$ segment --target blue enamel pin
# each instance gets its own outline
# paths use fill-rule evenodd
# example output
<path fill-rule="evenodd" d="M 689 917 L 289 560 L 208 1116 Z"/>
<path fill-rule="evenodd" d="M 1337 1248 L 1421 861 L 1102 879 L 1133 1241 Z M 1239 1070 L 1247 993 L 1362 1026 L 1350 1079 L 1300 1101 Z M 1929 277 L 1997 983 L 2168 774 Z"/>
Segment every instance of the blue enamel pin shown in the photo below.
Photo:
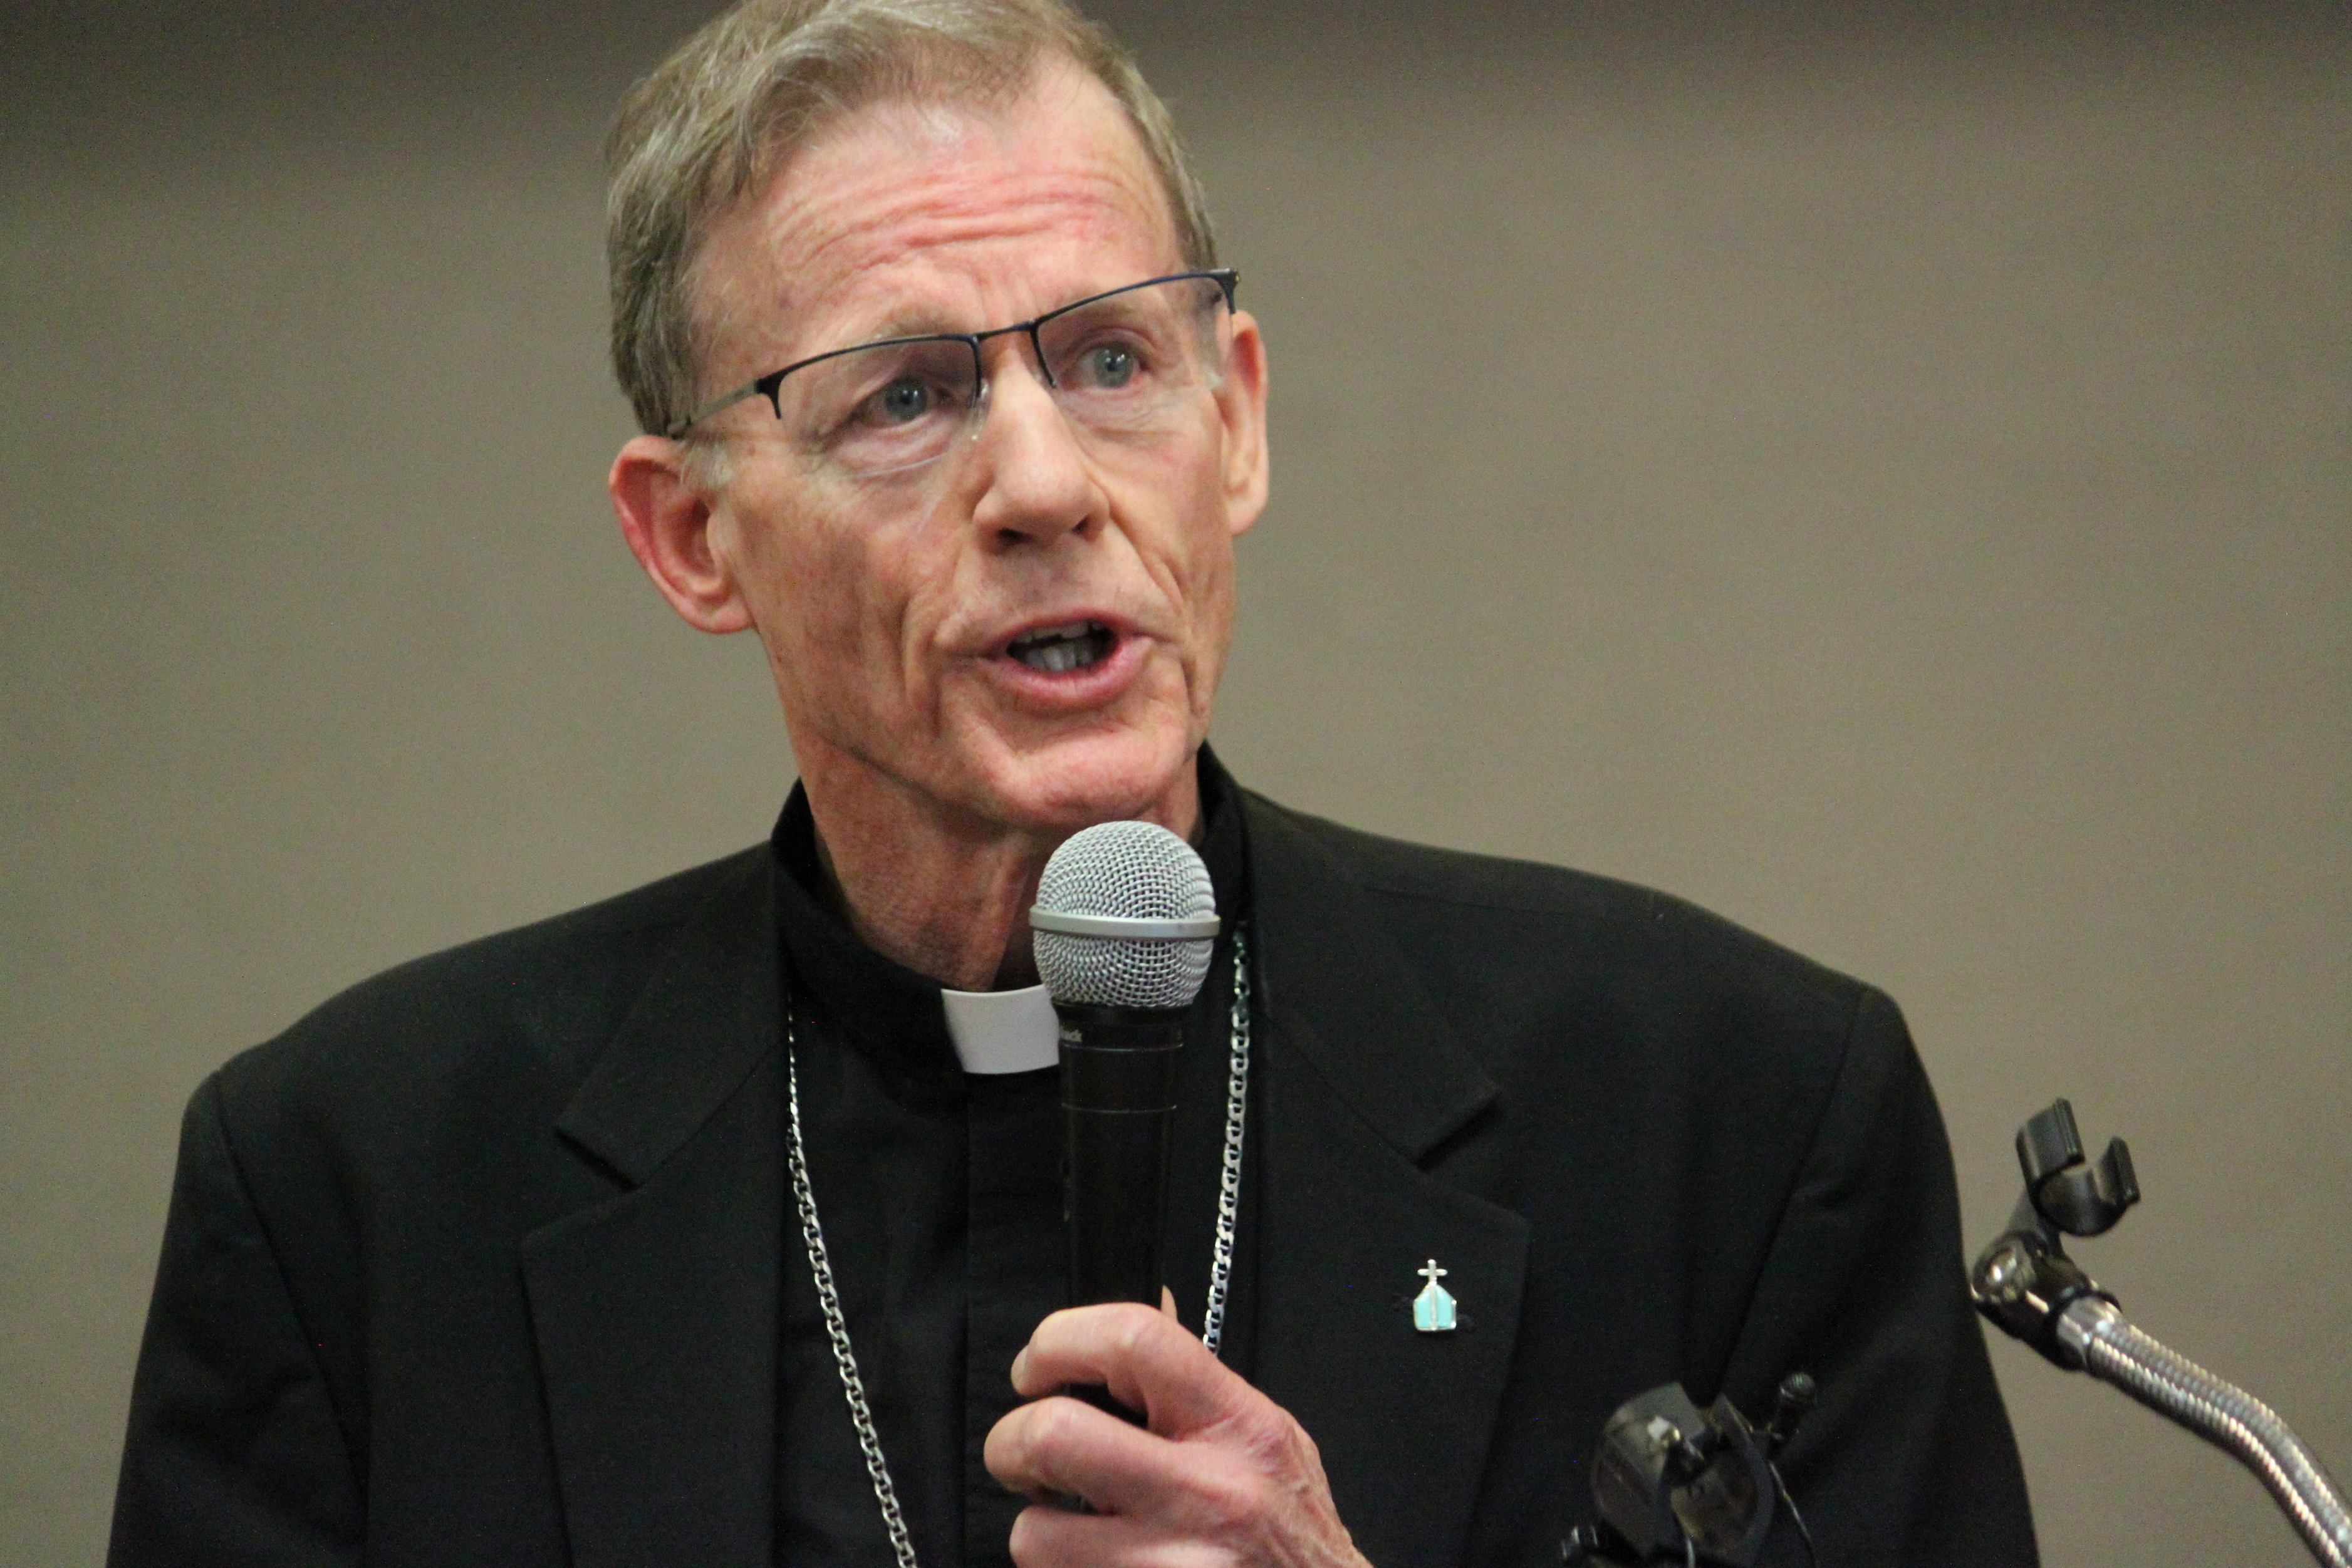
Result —
<path fill-rule="evenodd" d="M 1456 1327 L 1455 1301 L 1436 1281 L 1449 1272 L 1431 1259 L 1418 1273 L 1428 1281 L 1412 1302 L 1413 1322 L 1417 1331 L 1427 1333 L 1454 1332 Z"/>

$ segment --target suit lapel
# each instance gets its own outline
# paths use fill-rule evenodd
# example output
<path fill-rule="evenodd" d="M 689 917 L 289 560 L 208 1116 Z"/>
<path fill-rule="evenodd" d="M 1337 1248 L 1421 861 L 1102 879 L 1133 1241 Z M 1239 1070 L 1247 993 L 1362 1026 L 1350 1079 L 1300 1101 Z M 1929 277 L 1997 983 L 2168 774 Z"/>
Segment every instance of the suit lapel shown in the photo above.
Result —
<path fill-rule="evenodd" d="M 1261 1387 L 1315 1436 L 1341 1516 L 1371 1562 L 1402 1564 L 1456 1562 L 1464 1548 L 1516 1341 L 1528 1234 L 1525 1219 L 1428 1176 L 1420 1165 L 1458 1134 L 1472 1137 L 1496 1089 L 1429 995 L 1384 919 L 1323 846 L 1288 813 L 1245 795 L 1264 1014 L 1270 1036 L 1265 1055 L 1264 1223 L 1255 1370 Z M 1458 1326 L 1449 1333 L 1415 1329 L 1412 1301 L 1426 1281 L 1416 1270 L 1433 1259 L 1456 1302 Z"/>
<path fill-rule="evenodd" d="M 520 1249 L 572 1550 L 577 1568 L 698 1563 L 761 1565 L 772 1561 L 779 1271 L 783 1215 L 776 928 L 771 858 L 761 851 L 690 919 L 556 1128 L 564 1138 L 628 1185 L 620 1196 L 533 1232 Z"/>

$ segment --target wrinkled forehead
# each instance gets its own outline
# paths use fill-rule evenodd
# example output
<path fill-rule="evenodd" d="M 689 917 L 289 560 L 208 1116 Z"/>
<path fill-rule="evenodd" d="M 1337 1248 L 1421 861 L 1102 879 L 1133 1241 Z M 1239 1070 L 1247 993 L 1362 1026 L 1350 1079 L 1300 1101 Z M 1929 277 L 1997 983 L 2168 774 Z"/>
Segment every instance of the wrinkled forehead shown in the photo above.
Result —
<path fill-rule="evenodd" d="M 1163 184 L 1129 116 L 1101 84 L 1073 63 L 1050 61 L 1020 81 L 984 90 L 901 90 L 838 112 L 807 136 L 754 193 L 713 222 L 698 259 L 697 302 L 706 370 L 715 385 L 828 349 L 906 332 L 976 329 L 1033 316 L 1082 296 L 1181 267 L 1176 222 Z"/>

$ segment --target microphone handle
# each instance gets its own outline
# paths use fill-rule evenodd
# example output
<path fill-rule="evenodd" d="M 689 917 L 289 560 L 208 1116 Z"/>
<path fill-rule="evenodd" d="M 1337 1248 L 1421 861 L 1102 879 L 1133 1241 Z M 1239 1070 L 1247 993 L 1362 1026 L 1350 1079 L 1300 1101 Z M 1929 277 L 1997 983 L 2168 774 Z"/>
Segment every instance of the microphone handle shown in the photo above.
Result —
<path fill-rule="evenodd" d="M 1124 1301 L 1159 1306 L 1164 1280 L 1163 1221 L 1179 1059 L 1186 1009 L 1144 1009 L 1057 1002 L 1066 1134 L 1066 1213 L 1068 1223 L 1068 1285 L 1072 1306 Z"/>

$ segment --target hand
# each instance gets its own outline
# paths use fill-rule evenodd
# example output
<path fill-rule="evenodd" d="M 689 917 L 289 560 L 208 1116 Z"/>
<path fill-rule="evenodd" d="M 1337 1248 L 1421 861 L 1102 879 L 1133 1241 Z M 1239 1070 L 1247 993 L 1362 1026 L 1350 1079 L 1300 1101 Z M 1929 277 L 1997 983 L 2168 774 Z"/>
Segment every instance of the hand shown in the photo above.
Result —
<path fill-rule="evenodd" d="M 1011 1536 L 1011 1553 L 1022 1568 L 1367 1568 L 1337 1515 L 1315 1444 L 1296 1420 L 1223 1364 L 1173 1319 L 1137 1304 L 1068 1309 L 1045 1318 L 1013 1365 L 1014 1388 L 1034 1401 L 1010 1413 L 990 1432 L 983 1453 L 989 1471 L 1006 1487 L 1040 1501 L 1057 1495 L 1082 1497 L 1097 1512 L 1083 1514 L 1039 1505 L 1021 1513 Z M 1148 1416 L 1144 1430 L 1069 1397 L 1040 1397 L 1070 1384 L 1104 1384 L 1115 1399 Z"/>

